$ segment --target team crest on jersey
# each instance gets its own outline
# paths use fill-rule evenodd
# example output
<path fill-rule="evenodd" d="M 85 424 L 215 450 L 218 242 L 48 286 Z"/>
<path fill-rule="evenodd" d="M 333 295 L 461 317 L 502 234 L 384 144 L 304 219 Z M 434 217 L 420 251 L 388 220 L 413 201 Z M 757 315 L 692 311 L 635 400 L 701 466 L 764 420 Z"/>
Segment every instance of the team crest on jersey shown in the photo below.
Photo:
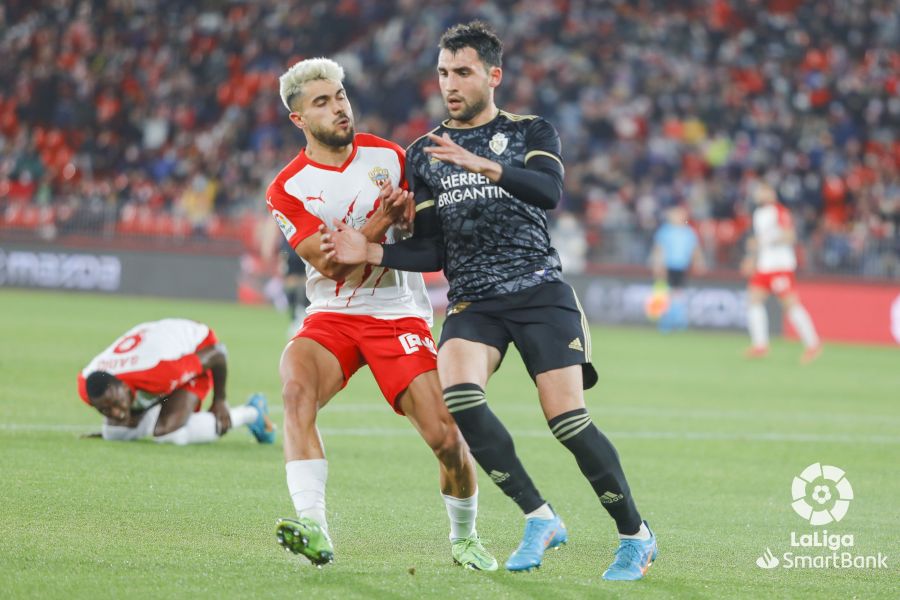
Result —
<path fill-rule="evenodd" d="M 272 215 L 285 237 L 289 240 L 297 231 L 296 227 L 288 220 L 284 214 L 277 210 L 272 210 Z"/>
<path fill-rule="evenodd" d="M 490 148 L 495 154 L 499 155 L 504 152 L 508 145 L 508 138 L 505 134 L 501 133 L 496 133 L 492 138 L 489 143 Z"/>
<path fill-rule="evenodd" d="M 380 167 L 374 167 L 368 174 L 373 183 L 378 187 L 381 188 L 390 181 L 390 173 L 387 169 Z"/>

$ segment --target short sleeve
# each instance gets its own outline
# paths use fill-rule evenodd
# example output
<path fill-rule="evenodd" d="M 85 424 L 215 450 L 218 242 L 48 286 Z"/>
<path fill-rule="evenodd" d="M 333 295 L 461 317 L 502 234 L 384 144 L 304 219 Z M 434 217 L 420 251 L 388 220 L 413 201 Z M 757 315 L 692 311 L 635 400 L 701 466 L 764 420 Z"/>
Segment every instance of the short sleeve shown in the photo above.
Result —
<path fill-rule="evenodd" d="M 320 219 L 308 212 L 301 201 L 287 193 L 281 185 L 276 181 L 269 188 L 267 194 L 267 207 L 279 228 L 292 248 L 296 248 L 300 242 L 316 232 L 322 223 Z"/>
<path fill-rule="evenodd" d="M 663 245 L 663 241 L 665 234 L 666 225 L 665 224 L 656 230 L 653 239 L 653 243 L 656 245 Z"/>

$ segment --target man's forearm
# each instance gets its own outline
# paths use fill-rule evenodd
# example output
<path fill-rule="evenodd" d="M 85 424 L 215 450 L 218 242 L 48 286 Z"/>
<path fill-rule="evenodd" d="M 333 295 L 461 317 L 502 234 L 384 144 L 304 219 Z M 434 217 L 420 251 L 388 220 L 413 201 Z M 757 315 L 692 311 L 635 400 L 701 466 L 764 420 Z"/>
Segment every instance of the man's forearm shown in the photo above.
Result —
<path fill-rule="evenodd" d="M 375 249 L 371 243 L 367 248 L 367 262 L 403 271 L 416 272 L 430 272 L 439 271 L 443 265 L 443 253 L 440 239 L 432 237 L 423 238 L 414 237 L 396 243 L 387 245 L 377 245 L 380 247 Z"/>
<path fill-rule="evenodd" d="M 210 371 L 212 373 L 213 381 L 213 402 L 226 400 L 227 365 L 223 359 L 222 363 L 211 366 Z"/>
<path fill-rule="evenodd" d="M 371 241 L 367 244 L 366 253 L 366 260 L 367 264 L 378 266 L 382 263 L 384 253 L 384 249 L 382 243 L 372 243 Z"/>
<path fill-rule="evenodd" d="M 215 345 L 203 348 L 197 354 L 200 359 L 201 365 L 211 373 L 213 378 L 213 401 L 226 401 L 227 357 L 225 347 L 220 343 Z"/>
<path fill-rule="evenodd" d="M 498 182 L 501 187 L 522 201 L 545 210 L 552 210 L 558 206 L 562 193 L 562 175 L 551 171 L 514 167 L 508 167 L 502 171 L 502 177 Z"/>
<path fill-rule="evenodd" d="M 367 220 L 365 224 L 359 230 L 366 238 L 370 242 L 379 243 L 383 240 L 386 233 L 393 223 L 389 219 L 382 215 L 378 210 L 374 216 Z"/>

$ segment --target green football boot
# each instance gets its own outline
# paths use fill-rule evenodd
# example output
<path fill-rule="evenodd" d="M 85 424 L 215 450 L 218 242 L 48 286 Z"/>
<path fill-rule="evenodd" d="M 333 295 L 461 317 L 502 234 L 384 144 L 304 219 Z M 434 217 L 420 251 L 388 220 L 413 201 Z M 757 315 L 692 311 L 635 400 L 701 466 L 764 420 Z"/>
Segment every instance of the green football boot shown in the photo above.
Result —
<path fill-rule="evenodd" d="M 318 523 L 309 518 L 279 518 L 276 523 L 275 532 L 278 543 L 286 549 L 295 554 L 299 554 L 307 558 L 310 562 L 319 567 L 332 562 L 334 553 L 332 543 L 328 536 Z"/>
<path fill-rule="evenodd" d="M 497 560 L 485 549 L 477 535 L 473 534 L 471 537 L 460 539 L 451 543 L 451 552 L 454 563 L 469 569 L 487 571 L 493 571 L 497 570 L 498 566 Z"/>

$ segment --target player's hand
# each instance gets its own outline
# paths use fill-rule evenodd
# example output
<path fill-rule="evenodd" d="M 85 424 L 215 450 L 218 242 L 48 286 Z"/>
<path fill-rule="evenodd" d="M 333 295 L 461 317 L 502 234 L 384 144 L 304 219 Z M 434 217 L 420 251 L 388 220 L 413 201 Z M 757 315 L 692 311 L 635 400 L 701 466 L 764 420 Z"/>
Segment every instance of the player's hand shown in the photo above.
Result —
<path fill-rule="evenodd" d="M 346 265 L 360 265 L 366 263 L 366 253 L 368 241 L 361 232 L 335 219 L 333 230 L 328 230 L 324 225 L 320 225 L 319 230 L 321 237 L 320 249 L 327 260 Z"/>
<path fill-rule="evenodd" d="M 411 222 L 409 215 L 414 215 L 414 206 L 412 193 L 401 188 L 394 188 L 389 181 L 382 186 L 380 195 L 381 203 L 380 208 L 383 215 L 391 223 L 403 227 L 407 225 Z"/>
<path fill-rule="evenodd" d="M 468 171 L 479 174 L 485 174 L 494 181 L 498 180 L 502 167 L 497 163 L 486 158 L 474 154 L 453 141 L 445 132 L 441 138 L 434 134 L 428 134 L 428 138 L 436 145 L 424 148 L 425 152 L 431 156 L 444 162 L 458 166 Z"/>
<path fill-rule="evenodd" d="M 226 400 L 222 399 L 223 400 L 214 400 L 209 410 L 215 417 L 217 422 L 217 430 L 220 436 L 225 434 L 231 427 L 230 409 Z"/>

